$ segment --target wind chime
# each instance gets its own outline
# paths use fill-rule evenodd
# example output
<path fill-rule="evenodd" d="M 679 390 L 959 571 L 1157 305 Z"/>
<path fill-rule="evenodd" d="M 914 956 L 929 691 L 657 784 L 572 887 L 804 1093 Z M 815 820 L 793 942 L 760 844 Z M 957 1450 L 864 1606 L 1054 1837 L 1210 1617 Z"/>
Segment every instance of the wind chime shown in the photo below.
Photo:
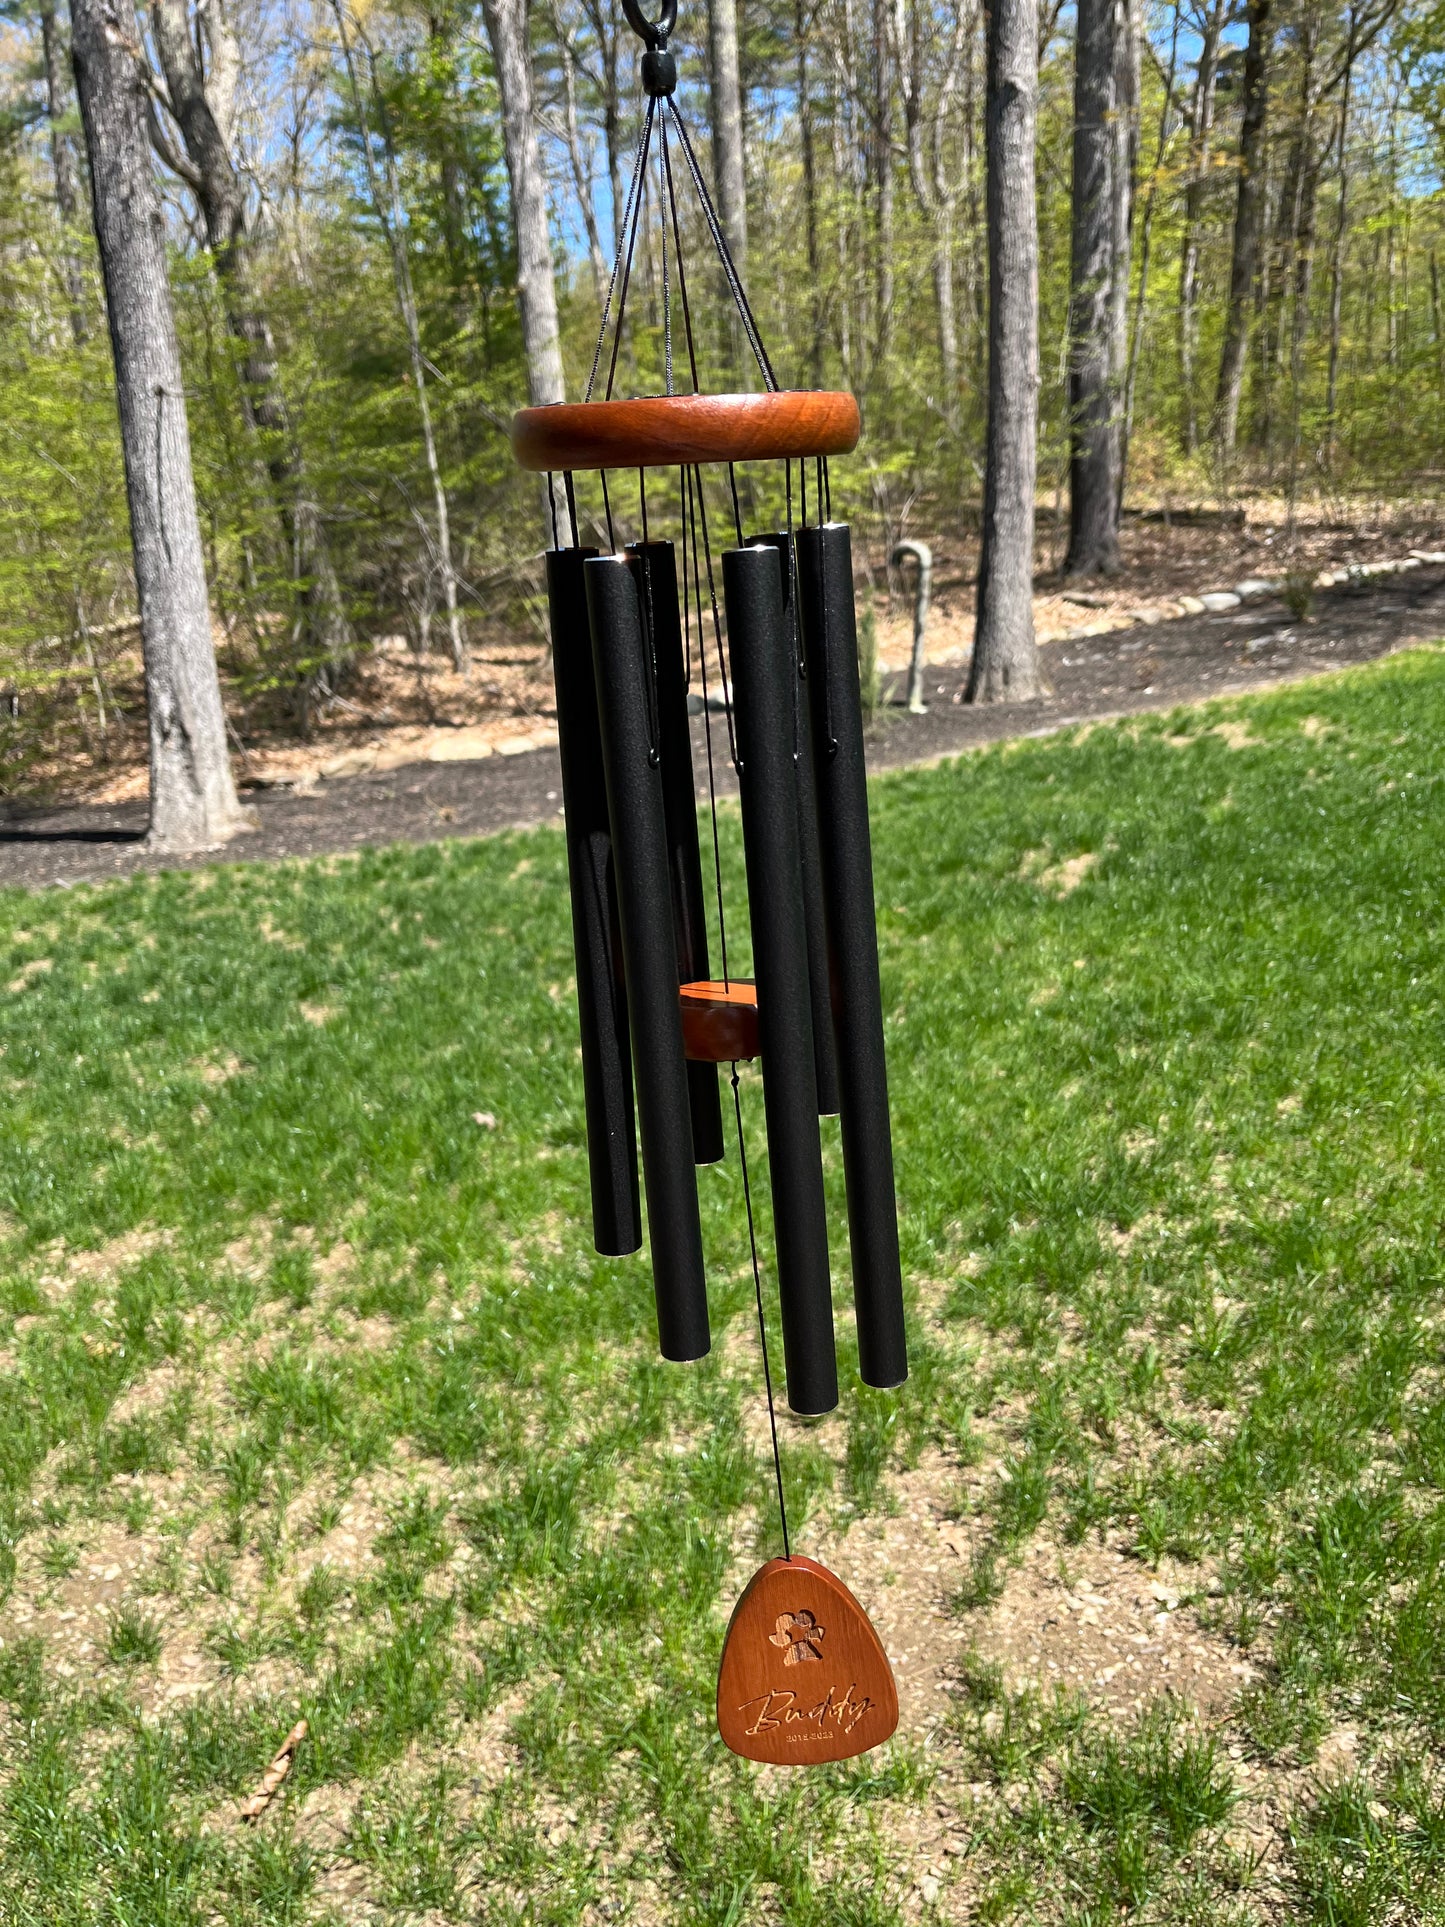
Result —
<path fill-rule="evenodd" d="M 837 1577 L 790 1546 L 739 1087 L 739 1062 L 761 1061 L 787 1400 L 800 1415 L 833 1410 L 838 1393 L 819 1115 L 840 1115 L 861 1378 L 875 1388 L 900 1386 L 907 1368 L 874 908 L 849 528 L 831 520 L 828 458 L 855 448 L 861 419 L 851 394 L 780 390 L 676 99 L 675 0 L 654 23 L 624 0 L 626 19 L 646 44 L 640 67 L 647 103 L 585 401 L 520 410 L 511 434 L 519 464 L 547 476 L 553 538 L 546 562 L 565 813 L 595 1247 L 617 1257 L 641 1248 L 640 1148 L 661 1352 L 668 1360 L 695 1361 L 711 1348 L 696 1167 L 725 1157 L 719 1066 L 727 1064 L 752 1258 L 784 1554 L 756 1573 L 732 1614 L 718 1678 L 718 1726 L 727 1746 L 749 1758 L 792 1765 L 838 1760 L 879 1745 L 897 1726 L 897 1693 L 886 1655 L 862 1607 Z M 762 394 L 701 394 L 673 161 L 691 184 L 765 389 Z M 656 168 L 666 393 L 623 401 L 612 397 L 635 248 Z M 740 789 L 754 977 L 731 973 L 717 821 L 718 762 L 726 754 Z M 689 706 L 695 683 L 701 699 L 721 977 L 711 976 Z M 787 526 L 745 539 L 736 464 L 782 461 Z M 714 566 L 703 468 L 726 468 L 736 541 Z M 608 553 L 580 540 L 575 475 L 600 473 Z M 678 540 L 658 539 L 649 520 L 648 473 L 677 471 Z M 618 549 L 609 476 L 636 473 L 642 540 Z M 674 269 L 692 392 L 673 392 Z M 726 717 L 726 748 L 714 749 L 716 702 Z M 611 327 L 604 396 L 592 399 Z"/>

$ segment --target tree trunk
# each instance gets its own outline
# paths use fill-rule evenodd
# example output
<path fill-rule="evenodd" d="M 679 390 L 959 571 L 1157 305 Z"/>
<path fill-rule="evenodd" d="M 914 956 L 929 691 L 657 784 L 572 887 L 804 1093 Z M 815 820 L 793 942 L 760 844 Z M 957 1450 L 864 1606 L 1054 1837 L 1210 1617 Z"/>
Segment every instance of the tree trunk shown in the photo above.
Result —
<path fill-rule="evenodd" d="M 227 758 L 225 721 L 213 649 L 201 533 L 196 505 L 181 364 L 166 269 L 163 216 L 152 170 L 145 123 L 146 89 L 132 12 L 114 0 L 71 0 L 73 61 L 90 165 L 92 202 L 111 336 L 142 639 L 149 721 L 151 815 L 148 841 L 155 849 L 190 851 L 211 847 L 245 826 Z"/>
<path fill-rule="evenodd" d="M 417 308 L 403 234 L 402 211 L 394 150 L 382 107 L 382 145 L 386 187 L 385 200 L 376 173 L 370 125 L 339 0 L 333 0 L 339 35 L 358 122 L 365 171 L 372 204 L 391 254 L 395 297 L 407 342 L 424 453 L 432 489 L 436 522 L 435 548 L 443 591 L 453 665 L 458 675 L 467 676 L 469 668 L 459 616 L 450 534 L 449 507 L 441 472 L 431 414 Z M 370 76 L 372 96 L 377 97 L 373 64 Z M 429 621 L 430 607 L 423 610 L 424 623 Z M 374 56 L 368 43 L 368 59 L 374 63 Z"/>
<path fill-rule="evenodd" d="M 854 244 L 856 206 L 855 179 L 845 123 L 845 102 L 840 90 L 831 119 L 833 178 L 836 185 L 837 209 L 834 222 L 839 352 L 844 386 L 851 388 L 855 383 L 855 341 L 854 308 L 856 265 Z M 850 0 L 844 0 L 845 20 L 850 10 Z M 852 35 L 848 30 L 846 38 L 851 51 Z"/>
<path fill-rule="evenodd" d="M 940 345 L 940 362 L 944 391 L 943 414 L 950 426 L 956 425 L 959 399 L 959 360 L 954 280 L 954 207 L 952 201 L 945 201 L 938 207 L 933 254 L 933 272 Z"/>
<path fill-rule="evenodd" d="M 1037 0 L 992 0 L 987 26 L 986 137 L 989 316 L 988 422 L 976 634 L 966 700 L 987 702 L 1032 699 L 1041 694 L 1032 605 L 1038 363 L 1038 252 L 1035 177 L 1035 139 L 1038 89 Z"/>
<path fill-rule="evenodd" d="M 63 53 L 54 4 L 44 4 L 40 12 L 46 87 L 46 111 L 50 126 L 50 145 L 56 201 L 62 232 L 62 265 L 73 337 L 77 344 L 83 343 L 88 335 L 83 274 L 75 242 L 75 229 L 79 208 L 74 145 L 70 135 L 59 129 L 64 112 L 66 89 Z"/>
<path fill-rule="evenodd" d="M 605 301 L 608 287 L 609 264 L 603 248 L 597 220 L 591 172 L 583 152 L 577 105 L 577 78 L 578 62 L 572 40 L 562 21 L 560 8 L 552 1 L 552 28 L 558 44 L 562 75 L 566 139 L 574 187 L 586 231 L 599 309 Z"/>
<path fill-rule="evenodd" d="M 1314 210 L 1318 173 L 1313 127 L 1316 103 L 1316 68 L 1320 23 L 1314 11 L 1306 10 L 1294 35 L 1298 90 L 1296 113 L 1276 215 L 1272 278 L 1278 286 L 1272 328 L 1260 331 L 1262 408 L 1255 432 L 1260 448 L 1271 454 L 1275 443 L 1276 385 L 1289 374 L 1289 464 L 1293 477 L 1298 450 L 1301 281 L 1307 286 L 1312 270 Z M 1268 312 L 1268 304 L 1261 301 L 1261 312 Z"/>
<path fill-rule="evenodd" d="M 186 0 L 156 0 L 149 17 L 165 83 L 165 105 L 181 134 L 181 149 L 175 147 L 152 102 L 147 109 L 151 144 L 163 162 L 194 193 L 223 295 L 228 328 L 242 350 L 241 397 L 247 425 L 268 438 L 263 451 L 290 572 L 313 654 L 338 663 L 351 645 L 351 632 L 320 512 L 310 491 L 281 386 L 274 336 L 251 279 L 244 182 L 232 154 L 234 106 L 241 59 L 234 31 L 219 0 L 199 11 L 194 27 Z"/>
<path fill-rule="evenodd" d="M 809 21 L 804 0 L 794 0 L 795 70 L 804 194 L 805 229 L 809 283 L 808 297 L 810 328 L 808 362 L 809 378 L 814 389 L 823 387 L 824 300 L 821 280 L 815 136 L 808 54 Z"/>
<path fill-rule="evenodd" d="M 1290 454 L 1289 489 L 1290 515 L 1293 520 L 1302 445 L 1302 418 L 1304 377 L 1304 348 L 1309 327 L 1314 258 L 1318 188 L 1321 158 L 1316 151 L 1308 121 L 1304 130 L 1304 148 L 1299 205 L 1293 249 L 1290 362 Z"/>
<path fill-rule="evenodd" d="M 1187 454 L 1196 454 L 1199 444 L 1197 383 L 1198 317 L 1197 309 L 1201 230 L 1215 106 L 1219 38 L 1224 16 L 1222 5 L 1215 5 L 1205 15 L 1191 112 L 1188 175 L 1184 201 L 1184 232 L 1181 240 L 1178 325 L 1182 399 L 1182 443 Z"/>
<path fill-rule="evenodd" d="M 871 165 L 875 195 L 874 314 L 873 366 L 880 366 L 890 349 L 895 279 L 894 219 L 895 215 L 895 178 L 892 119 L 893 96 L 890 81 L 885 11 L 886 0 L 873 0 L 872 42 Z"/>
<path fill-rule="evenodd" d="M 1119 567 L 1117 530 L 1121 496 L 1122 388 L 1127 356 L 1127 312 L 1135 98 L 1132 24 L 1125 0 L 1078 0 L 1073 158 L 1069 396 L 1070 400 L 1070 541 L 1063 569 L 1066 577 L 1114 573 Z"/>
<path fill-rule="evenodd" d="M 1230 456 L 1235 448 L 1247 347 L 1251 296 L 1257 272 L 1263 208 L 1264 160 L 1273 0 L 1247 0 L 1248 35 L 1243 70 L 1240 166 L 1233 236 L 1230 284 L 1216 401 L 1217 436 L 1222 454 Z"/>
<path fill-rule="evenodd" d="M 933 235 L 932 262 L 943 391 L 942 414 L 950 427 L 957 426 L 959 360 L 955 293 L 955 221 L 959 186 L 950 179 L 947 163 L 947 122 L 956 97 L 965 50 L 966 16 L 956 16 L 952 47 L 940 74 L 939 48 L 917 9 L 894 0 L 894 50 L 903 108 L 906 154 L 915 200 Z M 925 115 L 925 73 L 929 68 L 938 75 L 931 114 Z M 925 118 L 930 124 L 925 142 Z"/>
<path fill-rule="evenodd" d="M 466 327 L 477 293 L 473 252 L 467 245 L 468 213 L 458 133 L 462 119 L 450 70 L 449 23 L 430 10 L 427 14 L 428 50 L 435 74 L 445 90 L 446 112 L 436 159 L 436 173 L 449 278 L 454 290 L 458 329 Z M 568 81 L 569 108 L 571 99 L 571 66 L 564 54 L 564 68 Z M 564 39 L 558 22 L 558 41 Z"/>
<path fill-rule="evenodd" d="M 597 41 L 598 71 L 588 75 L 598 91 L 611 204 L 612 244 L 608 254 L 615 254 L 621 243 L 626 184 L 623 174 L 622 113 L 618 66 L 620 37 L 631 39 L 630 32 L 611 0 L 581 0 L 582 11 Z"/>
<path fill-rule="evenodd" d="M 986 238 L 979 194 L 979 171 L 976 164 L 978 104 L 977 67 L 977 34 L 971 30 L 966 41 L 962 138 L 963 146 L 965 232 L 967 239 L 967 284 L 971 294 L 969 330 L 972 347 L 971 374 L 975 391 L 982 391 L 986 382 L 987 303 Z M 983 8 L 975 18 L 983 20 Z"/>
<path fill-rule="evenodd" d="M 566 397 L 560 346 L 554 272 L 545 186 L 533 101 L 533 79 L 527 25 L 527 0 L 484 0 L 485 21 L 493 55 L 501 106 L 506 164 L 509 178 L 518 263 L 518 294 L 530 401 L 534 406 L 560 402 Z"/>
<path fill-rule="evenodd" d="M 1120 460 L 1120 513 L 1127 473 L 1134 418 L 1138 369 L 1148 303 L 1153 225 L 1160 173 L 1169 144 L 1169 124 L 1174 95 L 1180 23 L 1177 12 L 1172 23 L 1169 62 L 1165 77 L 1156 132 L 1155 152 L 1144 203 L 1139 249 L 1139 269 L 1133 319 L 1130 327 L 1122 399 L 1122 444 Z M 1134 45 L 1137 51 L 1140 39 L 1136 31 Z M 1136 83 L 1136 100 L 1140 94 Z"/>
<path fill-rule="evenodd" d="M 1390 119 L 1390 136 L 1388 152 L 1388 201 L 1389 213 L 1385 233 L 1386 360 L 1388 366 L 1393 373 L 1398 365 L 1397 234 L 1396 215 L 1398 206 L 1396 140 L 1396 118 L 1392 108 Z"/>
<path fill-rule="evenodd" d="M 748 242 L 745 159 L 737 0 L 709 0 L 709 43 L 715 194 L 725 238 L 741 277 L 745 280 Z"/>
<path fill-rule="evenodd" d="M 1287 152 L 1280 180 L 1274 181 L 1277 143 L 1271 143 L 1264 152 L 1260 201 L 1260 241 L 1252 307 L 1252 322 L 1248 340 L 1253 343 L 1256 366 L 1254 404 L 1250 438 L 1257 450 L 1268 451 L 1273 429 L 1274 387 L 1275 373 L 1282 347 L 1283 307 L 1275 303 L 1276 266 L 1287 272 L 1281 259 L 1282 242 L 1272 247 L 1268 243 L 1272 219 L 1277 238 L 1282 232 L 1280 225 L 1291 191 L 1289 176 L 1291 158 Z M 1241 426 L 1235 439 L 1242 440 L 1244 432 Z M 1270 329 L 1271 316 L 1276 325 Z"/>
<path fill-rule="evenodd" d="M 610 24 L 607 7 L 604 3 L 597 6 L 596 19 L 603 71 L 603 106 L 604 130 L 612 203 L 613 245 L 612 254 L 616 254 L 621 245 L 625 198 L 623 114 L 618 66 L 620 41 L 618 29 Z"/>
<path fill-rule="evenodd" d="M 1116 496 L 1114 512 L 1116 536 L 1123 500 L 1128 439 L 1126 388 L 1129 358 L 1129 302 L 1132 262 L 1133 227 L 1139 157 L 1140 133 L 1142 21 L 1139 0 L 1116 0 L 1118 11 L 1116 50 L 1113 195 L 1111 200 L 1113 272 L 1108 323 L 1111 337 L 1111 374 L 1114 388 L 1118 443 Z"/>

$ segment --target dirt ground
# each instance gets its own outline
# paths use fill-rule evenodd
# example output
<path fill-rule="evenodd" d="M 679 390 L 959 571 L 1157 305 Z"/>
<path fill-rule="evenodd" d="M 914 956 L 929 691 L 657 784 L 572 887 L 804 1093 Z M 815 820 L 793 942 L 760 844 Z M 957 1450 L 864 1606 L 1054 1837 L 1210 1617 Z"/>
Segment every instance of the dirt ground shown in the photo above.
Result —
<path fill-rule="evenodd" d="M 1445 547 L 1445 512 L 1432 503 L 1350 517 L 1320 512 L 1299 520 L 1290 534 L 1285 503 L 1264 498 L 1230 511 L 1207 506 L 1155 507 L 1126 513 L 1121 532 L 1121 571 L 1109 580 L 1068 584 L 1058 573 L 1068 525 L 1040 515 L 1034 607 L 1036 632 L 1041 643 L 1055 642 L 1176 614 L 1178 598 L 1231 590 L 1246 580 L 1302 578 Z M 932 537 L 934 590 L 926 654 L 934 661 L 972 648 L 976 547 Z M 904 667 L 911 652 L 911 572 L 884 571 L 880 554 L 874 576 L 879 589 L 879 655 L 885 665 Z"/>
<path fill-rule="evenodd" d="M 881 554 L 871 559 L 883 697 L 872 732 L 871 765 L 879 769 L 923 761 L 990 740 L 1056 728 L 1087 718 L 1157 709 L 1361 662 L 1445 632 L 1445 562 L 1438 518 L 1422 514 L 1309 524 L 1289 542 L 1268 504 L 1242 522 L 1203 510 L 1134 514 L 1125 521 L 1123 572 L 1106 583 L 1073 588 L 1042 574 L 1034 607 L 1049 693 L 1037 704 L 976 711 L 963 702 L 972 637 L 972 551 L 934 543 L 933 601 L 927 635 L 926 715 L 908 714 L 901 701 L 912 640 L 911 591 L 896 574 L 891 590 Z M 466 682 L 433 660 L 423 673 L 400 638 L 382 644 L 361 664 L 346 698 L 327 709 L 309 742 L 274 727 L 241 738 L 235 765 L 256 827 L 224 848 L 222 861 L 278 858 L 522 827 L 561 813 L 551 678 L 543 639 L 518 636 L 479 643 Z M 133 746 L 104 769 L 81 760 L 47 774 L 48 801 L 0 806 L 0 884 L 68 884 L 165 863 L 144 849 L 146 773 L 137 729 Z M 1293 617 L 1279 591 L 1211 612 L 1198 604 L 1251 580 L 1322 576 L 1336 579 L 1314 591 L 1308 614 Z M 712 719 L 721 791 L 733 787 L 722 718 Z M 1045 523 L 1040 562 L 1052 562 L 1052 536 Z M 1401 573 L 1367 573 L 1382 561 L 1405 564 Z"/>

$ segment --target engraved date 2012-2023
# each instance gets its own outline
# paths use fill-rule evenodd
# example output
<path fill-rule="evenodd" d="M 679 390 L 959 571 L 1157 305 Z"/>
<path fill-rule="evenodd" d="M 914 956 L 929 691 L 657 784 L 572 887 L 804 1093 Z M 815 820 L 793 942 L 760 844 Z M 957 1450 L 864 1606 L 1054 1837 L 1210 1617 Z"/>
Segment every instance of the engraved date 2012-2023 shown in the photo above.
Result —
<path fill-rule="evenodd" d="M 787 1689 L 775 1689 L 742 1703 L 737 1710 L 743 1715 L 753 1708 L 758 1709 L 752 1723 L 745 1730 L 749 1737 L 795 1725 L 803 1729 L 787 1736 L 801 1743 L 823 1735 L 831 1719 L 848 1735 L 874 1706 L 874 1701 L 864 1694 L 854 1699 L 855 1685 L 851 1684 L 840 1698 L 832 1685 L 823 1699 L 809 1706 L 799 1705 L 797 1693 Z"/>

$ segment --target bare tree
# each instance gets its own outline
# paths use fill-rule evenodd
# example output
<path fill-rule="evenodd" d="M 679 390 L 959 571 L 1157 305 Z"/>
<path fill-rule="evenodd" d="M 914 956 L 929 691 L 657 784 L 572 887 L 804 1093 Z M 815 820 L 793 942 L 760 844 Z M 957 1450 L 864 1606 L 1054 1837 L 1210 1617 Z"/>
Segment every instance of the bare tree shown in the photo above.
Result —
<path fill-rule="evenodd" d="M 387 241 L 392 264 L 394 292 L 407 343 L 425 460 L 432 489 L 436 521 L 435 544 L 454 669 L 464 677 L 470 669 L 459 617 L 456 577 L 451 549 L 449 504 L 441 472 L 428 395 L 426 358 L 422 350 L 418 312 L 407 254 L 394 148 L 383 114 L 381 140 L 385 188 L 378 177 L 371 127 L 340 0 L 332 2 L 355 110 L 367 183 L 374 210 Z M 373 65 L 369 75 L 373 97 L 377 95 Z M 375 62 L 369 41 L 365 43 L 369 62 Z"/>
<path fill-rule="evenodd" d="M 275 342 L 251 272 L 251 240 L 245 179 L 236 157 L 236 102 L 242 62 L 233 20 L 222 0 L 208 0 L 191 12 L 188 0 L 155 0 L 148 15 L 162 74 L 151 79 L 148 121 L 152 147 L 195 197 L 224 298 L 227 325 L 242 349 L 242 400 L 249 426 L 265 435 L 264 455 L 287 557 L 313 650 L 335 661 L 350 647 L 350 628 L 320 512 L 308 483 L 281 386 Z"/>
<path fill-rule="evenodd" d="M 73 138 L 63 125 L 66 108 L 65 64 L 56 7 L 51 0 L 39 9 L 46 90 L 46 113 L 50 128 L 50 147 L 56 202 L 62 230 L 62 265 L 73 337 L 79 345 L 88 335 L 84 282 L 79 254 L 74 243 L 80 205 Z"/>
<path fill-rule="evenodd" d="M 709 0 L 709 49 L 715 179 L 719 212 L 727 242 L 740 273 L 746 272 L 748 237 L 744 133 L 737 0 Z"/>
<path fill-rule="evenodd" d="M 1038 255 L 1035 160 L 1038 83 L 1038 0 L 993 0 L 986 19 L 986 146 L 989 283 L 988 350 L 988 409 L 982 530 L 975 641 L 966 698 L 970 701 L 1025 701 L 1041 694 L 1032 603 L 1038 373 Z"/>
<path fill-rule="evenodd" d="M 971 19 L 966 0 L 955 13 L 949 49 L 929 108 L 928 68 L 938 64 L 934 16 L 923 19 L 921 9 L 905 0 L 894 0 L 895 58 L 901 83 L 909 176 L 916 200 L 930 222 L 933 238 L 933 277 L 944 391 L 944 414 L 950 425 L 957 419 L 959 360 L 954 281 L 956 212 L 962 183 L 946 166 L 947 132 L 956 104 Z"/>
<path fill-rule="evenodd" d="M 815 389 L 823 386 L 823 351 L 825 303 L 821 279 L 818 191 L 812 84 L 809 67 L 809 39 L 811 22 L 816 18 L 816 6 L 810 11 L 801 0 L 794 0 L 793 28 L 794 32 L 795 76 L 804 195 L 806 254 L 809 282 L 810 337 L 808 359 L 809 378 Z"/>
<path fill-rule="evenodd" d="M 635 45 L 630 32 L 609 0 L 580 0 L 596 44 L 597 68 L 588 72 L 599 98 L 612 210 L 612 247 L 605 252 L 615 253 L 621 243 L 626 184 L 624 176 L 622 83 L 619 68 L 624 46 Z"/>
<path fill-rule="evenodd" d="M 1078 0 L 1075 55 L 1069 381 L 1070 427 L 1070 539 L 1064 567 L 1066 577 L 1113 573 L 1118 570 L 1118 521 L 1122 495 L 1123 391 L 1128 349 L 1127 313 L 1138 89 L 1137 40 L 1128 0 Z"/>
<path fill-rule="evenodd" d="M 1273 0 L 1247 0 L 1248 35 L 1243 66 L 1239 175 L 1225 328 L 1216 398 L 1216 432 L 1222 453 L 1231 455 L 1235 447 L 1248 339 L 1250 306 L 1258 270 L 1264 208 L 1264 170 L 1270 60 L 1273 30 Z"/>
<path fill-rule="evenodd" d="M 118 0 L 72 0 L 72 52 L 90 167 L 92 204 L 110 327 L 142 638 L 149 720 L 151 816 L 148 842 L 157 849 L 189 851 L 212 846 L 245 827 L 226 753 L 226 727 L 214 654 L 180 358 L 166 268 L 164 226 L 146 135 L 146 80 L 132 12 Z"/>
<path fill-rule="evenodd" d="M 1341 85 L 1336 130 L 1338 174 L 1338 198 L 1331 252 L 1330 311 L 1326 403 L 1326 446 L 1332 460 L 1335 447 L 1338 380 L 1341 344 L 1344 257 L 1348 215 L 1349 175 L 1346 156 L 1355 57 L 1353 30 Z M 1435 289 L 1434 255 L 1431 255 L 1432 293 Z M 1354 25 L 1355 9 L 1350 9 L 1351 29 Z"/>
<path fill-rule="evenodd" d="M 549 18 L 558 49 L 563 111 L 561 137 L 567 151 L 575 196 L 585 227 L 599 306 L 605 301 L 608 282 L 608 260 L 599 229 L 595 204 L 592 152 L 584 142 L 579 118 L 577 81 L 584 68 L 577 48 L 575 33 L 564 19 L 559 0 L 549 0 Z"/>
<path fill-rule="evenodd" d="M 530 401 L 536 406 L 563 401 L 565 394 L 545 182 L 535 120 L 527 0 L 484 0 L 485 20 L 494 60 L 502 112 L 503 134 L 518 258 L 518 294 Z"/>
<path fill-rule="evenodd" d="M 1334 453 L 1341 336 L 1345 242 L 1348 213 L 1349 172 L 1347 165 L 1347 143 L 1356 63 L 1380 35 L 1396 10 L 1398 0 L 1351 0 L 1347 10 L 1345 44 L 1327 89 L 1337 86 L 1340 91 L 1335 140 L 1338 171 L 1338 202 L 1331 254 L 1331 282 L 1326 411 L 1326 446 L 1331 459 Z M 1433 252 L 1430 257 L 1432 304 L 1438 346 L 1438 280 Z"/>
<path fill-rule="evenodd" d="M 1172 21 L 1169 58 L 1162 88 L 1153 159 L 1144 198 L 1138 248 L 1138 269 L 1132 321 L 1129 328 L 1128 357 L 1123 384 L 1120 471 L 1120 502 L 1126 480 L 1133 429 L 1138 368 L 1148 306 L 1154 221 L 1161 172 L 1170 144 L 1170 122 L 1175 106 L 1175 81 L 1181 20 L 1177 8 Z M 1136 32 L 1135 48 L 1140 37 Z"/>
<path fill-rule="evenodd" d="M 1196 453 L 1199 439 L 1196 371 L 1198 354 L 1198 306 L 1203 217 L 1214 123 L 1220 40 L 1230 0 L 1209 0 L 1195 26 L 1199 36 L 1199 52 L 1189 111 L 1189 152 L 1184 200 L 1184 229 L 1181 241 L 1178 292 L 1178 332 L 1181 380 L 1182 440 L 1186 453 Z"/>
<path fill-rule="evenodd" d="M 861 248 L 859 131 L 857 126 L 859 41 L 855 17 L 855 0 L 838 0 L 824 43 L 829 52 L 834 85 L 834 110 L 829 117 L 836 202 L 834 229 L 837 342 L 845 383 L 852 387 L 857 380 L 858 352 L 862 337 L 860 288 Z"/>
<path fill-rule="evenodd" d="M 887 358 L 892 336 L 896 260 L 895 229 L 896 192 L 895 187 L 894 107 L 891 51 L 887 23 L 887 0 L 872 0 L 871 49 L 871 98 L 868 103 L 871 132 L 868 155 L 875 207 L 874 260 L 874 320 L 873 357 L 875 368 Z"/>

